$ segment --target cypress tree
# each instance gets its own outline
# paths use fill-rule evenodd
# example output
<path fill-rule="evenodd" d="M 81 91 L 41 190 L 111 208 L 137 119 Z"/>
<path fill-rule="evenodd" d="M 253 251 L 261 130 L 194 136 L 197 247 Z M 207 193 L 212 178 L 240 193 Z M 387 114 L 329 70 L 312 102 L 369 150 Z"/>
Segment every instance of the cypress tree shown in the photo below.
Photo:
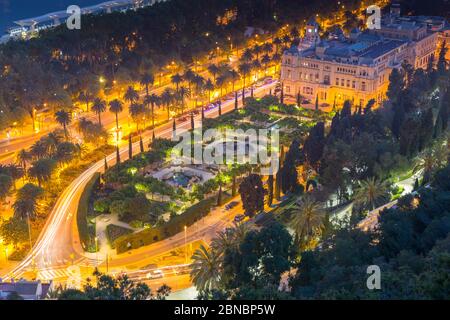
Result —
<path fill-rule="evenodd" d="M 315 106 L 315 111 L 319 111 L 319 98 L 317 93 L 316 97 Z"/>
<path fill-rule="evenodd" d="M 274 197 L 274 178 L 272 173 L 268 178 L 268 205 L 271 206 L 272 206 Z"/>
<path fill-rule="evenodd" d="M 132 159 L 133 157 L 132 142 L 131 133 L 129 136 L 129 159 Z"/>
<path fill-rule="evenodd" d="M 413 189 L 413 191 L 417 191 L 418 190 L 420 186 L 418 178 L 416 178 L 415 181 Z"/>
<path fill-rule="evenodd" d="M 395 107 L 393 120 L 391 128 L 391 130 L 394 135 L 398 140 L 400 136 L 400 131 L 405 119 L 405 111 L 403 105 L 403 103 L 399 103 L 394 106 Z"/>
<path fill-rule="evenodd" d="M 219 116 L 223 115 L 222 114 L 222 104 L 220 100 L 218 103 L 218 108 Z"/>
<path fill-rule="evenodd" d="M 222 186 L 220 183 L 219 189 L 217 201 L 217 206 L 221 206 L 222 204 Z"/>
<path fill-rule="evenodd" d="M 446 56 L 447 50 L 446 46 L 446 42 L 445 40 L 442 44 L 441 51 L 440 49 L 437 65 L 437 69 L 440 76 L 441 76 L 445 75 L 447 71 L 446 67 L 447 65 Z"/>
<path fill-rule="evenodd" d="M 252 85 L 250 92 L 251 90 L 251 98 L 254 98 L 254 89 Z"/>
<path fill-rule="evenodd" d="M 281 87 L 280 102 L 282 104 L 284 104 L 284 83 L 282 83 Z"/>
<path fill-rule="evenodd" d="M 238 110 L 238 94 L 236 90 L 235 95 L 235 110 Z"/>
<path fill-rule="evenodd" d="M 117 165 L 120 164 L 121 161 L 120 156 L 119 148 L 120 147 L 116 146 L 116 163 Z"/>
<path fill-rule="evenodd" d="M 432 108 L 430 108 L 422 115 L 421 120 L 421 126 L 418 133 L 419 135 L 419 151 L 421 151 L 427 147 L 431 140 L 433 136 L 434 128 L 433 117 L 433 113 Z"/>
<path fill-rule="evenodd" d="M 145 150 L 144 149 L 144 145 L 142 137 L 142 135 L 140 135 L 140 151 L 142 154 Z"/>
<path fill-rule="evenodd" d="M 275 199 L 278 201 L 280 201 L 281 197 L 281 192 L 282 176 L 281 172 L 283 168 L 284 162 L 284 148 L 281 144 L 280 148 L 279 165 L 280 167 L 276 175 L 275 190 Z"/>
<path fill-rule="evenodd" d="M 176 137 L 176 121 L 174 118 L 173 123 L 173 130 L 172 135 L 174 140 Z"/>

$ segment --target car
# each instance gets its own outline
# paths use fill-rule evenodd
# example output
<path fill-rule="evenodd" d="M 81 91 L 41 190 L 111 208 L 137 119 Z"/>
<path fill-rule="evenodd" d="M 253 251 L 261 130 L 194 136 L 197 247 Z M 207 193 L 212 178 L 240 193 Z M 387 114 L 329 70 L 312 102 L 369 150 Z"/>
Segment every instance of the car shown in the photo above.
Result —
<path fill-rule="evenodd" d="M 240 203 L 236 201 L 232 201 L 234 202 L 231 202 L 225 206 L 226 210 L 229 210 L 235 207 Z"/>
<path fill-rule="evenodd" d="M 264 83 L 265 85 L 270 84 L 274 81 L 273 78 L 269 77 L 268 77 L 264 79 Z"/>
<path fill-rule="evenodd" d="M 246 216 L 242 214 L 240 215 L 235 216 L 234 220 L 236 223 L 243 222 L 241 221 L 245 220 Z"/>
<path fill-rule="evenodd" d="M 164 277 L 164 273 L 160 270 L 153 270 L 148 273 L 147 272 L 146 278 L 149 279 L 159 279 Z"/>
<path fill-rule="evenodd" d="M 227 101 L 233 99 L 234 99 L 234 92 L 230 92 L 230 93 L 222 97 L 226 100 L 224 101 Z"/>

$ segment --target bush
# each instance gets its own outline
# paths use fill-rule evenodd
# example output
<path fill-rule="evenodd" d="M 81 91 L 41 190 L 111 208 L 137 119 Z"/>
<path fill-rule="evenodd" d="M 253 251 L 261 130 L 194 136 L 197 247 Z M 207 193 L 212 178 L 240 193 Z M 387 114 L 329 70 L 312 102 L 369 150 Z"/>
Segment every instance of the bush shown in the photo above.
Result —
<path fill-rule="evenodd" d="M 77 215 L 77 225 L 81 244 L 84 250 L 90 252 L 95 251 L 95 226 L 88 219 L 89 200 L 92 192 L 99 182 L 100 178 L 100 173 L 96 173 L 86 185 L 80 198 Z"/>
<path fill-rule="evenodd" d="M 111 203 L 110 203 L 109 199 L 105 198 L 100 198 L 94 202 L 94 209 L 96 212 L 103 213 L 107 213 L 110 211 L 110 207 Z"/>
<path fill-rule="evenodd" d="M 116 240 L 115 245 L 118 254 L 157 242 L 163 240 L 183 231 L 184 226 L 189 226 L 209 214 L 213 206 L 215 206 L 217 200 L 216 197 L 211 197 L 200 202 L 190 207 L 182 214 L 174 217 L 167 223 L 158 227 L 146 229 L 138 233 L 124 236 Z M 223 197 L 226 197 L 225 193 Z"/>

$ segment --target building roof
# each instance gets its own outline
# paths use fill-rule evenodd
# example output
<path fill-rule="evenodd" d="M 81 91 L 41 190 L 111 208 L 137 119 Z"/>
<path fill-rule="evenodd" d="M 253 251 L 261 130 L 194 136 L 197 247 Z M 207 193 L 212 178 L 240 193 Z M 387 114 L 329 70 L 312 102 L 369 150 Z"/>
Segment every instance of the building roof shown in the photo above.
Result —
<path fill-rule="evenodd" d="M 37 294 L 39 285 L 41 286 L 42 292 L 40 296 L 42 298 L 46 297 L 51 287 L 51 283 L 42 283 L 39 281 L 30 282 L 22 280 L 15 282 L 0 282 L 0 292 L 6 293 L 10 293 L 15 292 L 19 295 L 24 296 L 34 296 Z"/>
<path fill-rule="evenodd" d="M 301 56 L 307 58 L 308 58 L 332 61 L 337 60 L 341 61 L 346 60 L 351 61 L 352 64 L 371 64 L 376 59 L 406 43 L 404 40 L 386 39 L 379 35 L 367 32 L 363 32 L 356 38 L 356 42 L 348 39 L 342 40 L 323 40 L 320 43 L 305 50 L 301 50 L 294 46 L 287 50 L 285 54 Z"/>

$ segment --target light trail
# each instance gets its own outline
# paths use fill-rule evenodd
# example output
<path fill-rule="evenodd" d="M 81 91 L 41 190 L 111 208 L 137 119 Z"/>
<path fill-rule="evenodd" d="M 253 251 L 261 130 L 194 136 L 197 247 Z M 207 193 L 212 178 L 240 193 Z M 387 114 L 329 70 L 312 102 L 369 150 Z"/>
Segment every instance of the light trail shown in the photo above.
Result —
<path fill-rule="evenodd" d="M 66 188 L 58 199 L 41 233 L 31 251 L 14 269 L 2 278 L 6 280 L 20 276 L 30 267 L 41 269 L 45 269 L 52 265 L 55 258 L 53 245 L 56 243 L 63 245 L 65 244 L 58 242 L 57 235 L 64 234 L 64 221 L 71 226 L 76 215 L 77 210 L 71 212 L 70 207 L 77 209 L 78 205 L 76 197 L 80 196 L 86 185 L 91 179 L 95 173 L 101 172 L 104 167 L 104 160 L 100 160 L 84 172 L 78 177 Z M 154 134 L 159 138 L 171 138 L 172 134 L 172 125 L 170 122 L 160 127 L 162 131 L 156 133 L 157 127 Z M 70 239 L 70 251 L 65 250 L 64 254 L 67 256 L 72 253 L 79 257 L 91 259 L 83 250 L 80 243 L 78 250 L 74 248 L 72 239 Z M 225 101 L 222 105 L 222 115 L 234 109 L 235 99 Z M 278 83 L 276 81 L 254 89 L 254 95 L 270 89 Z M 218 107 L 204 112 L 206 117 L 214 118 L 218 116 Z M 177 131 L 180 129 L 190 129 L 190 118 L 185 121 L 177 124 Z M 126 159 L 128 155 L 128 145 L 119 150 L 122 159 Z M 143 142 L 148 143 L 151 139 L 151 132 L 147 132 L 143 137 Z M 115 162 L 116 154 L 114 153 L 106 157 L 108 163 Z M 133 143 L 133 150 L 139 150 L 140 141 Z M 195 121 L 201 120 L 201 114 L 193 117 Z M 133 152 L 137 154 L 141 152 Z"/>

